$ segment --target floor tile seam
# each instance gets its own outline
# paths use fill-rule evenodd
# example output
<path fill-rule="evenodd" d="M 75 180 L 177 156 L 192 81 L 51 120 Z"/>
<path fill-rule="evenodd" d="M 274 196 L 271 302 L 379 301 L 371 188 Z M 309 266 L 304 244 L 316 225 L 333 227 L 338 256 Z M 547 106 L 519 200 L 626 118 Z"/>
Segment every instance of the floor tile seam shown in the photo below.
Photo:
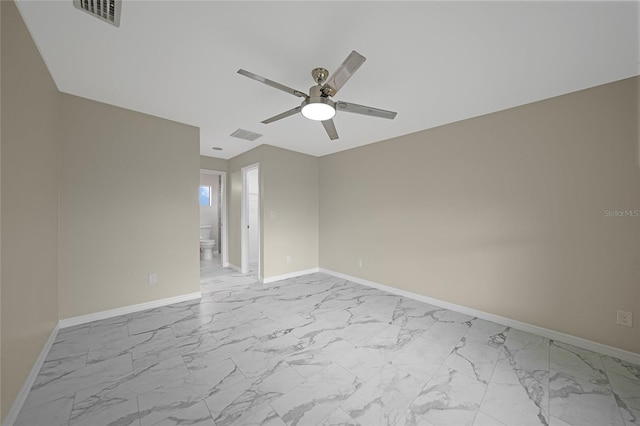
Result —
<path fill-rule="evenodd" d="M 496 368 L 497 368 L 498 361 L 497 359 L 495 363 L 494 363 L 492 371 L 490 376 L 486 383 L 486 385 L 484 389 L 482 397 L 479 402 L 478 405 L 478 409 L 477 409 L 472 422 L 471 424 L 475 423 L 475 421 L 486 396 L 489 388 L 489 384 L 492 383 L 493 376 L 495 373 Z M 502 352 L 504 348 L 502 346 L 499 352 L 503 353 Z"/>
<path fill-rule="evenodd" d="M 140 415 L 140 408 L 138 396 L 137 394 L 135 398 L 136 400 L 137 414 L 138 420 L 138 424 L 141 426 L 142 426 L 142 423 Z"/>
<path fill-rule="evenodd" d="M 589 382 L 590 386 L 595 387 L 601 388 L 611 393 L 613 392 L 611 384 L 608 377 L 605 373 L 606 383 L 602 384 L 598 383 L 594 383 L 589 377 L 581 376 L 567 372 L 566 370 L 561 370 L 555 369 L 550 367 L 549 372 L 549 381 L 551 385 L 551 379 L 554 374 L 559 374 L 564 377 L 567 377 L 574 380 L 578 382 Z"/>
<path fill-rule="evenodd" d="M 615 403 L 623 423 L 624 424 L 626 425 L 626 422 L 624 414 L 622 410 L 622 408 L 618 402 L 619 399 L 622 399 L 618 394 L 615 389 L 614 385 L 611 381 L 609 375 L 610 374 L 615 374 L 621 377 L 625 377 L 620 375 L 613 372 L 610 372 L 605 369 L 604 371 L 611 389 L 611 392 Z"/>

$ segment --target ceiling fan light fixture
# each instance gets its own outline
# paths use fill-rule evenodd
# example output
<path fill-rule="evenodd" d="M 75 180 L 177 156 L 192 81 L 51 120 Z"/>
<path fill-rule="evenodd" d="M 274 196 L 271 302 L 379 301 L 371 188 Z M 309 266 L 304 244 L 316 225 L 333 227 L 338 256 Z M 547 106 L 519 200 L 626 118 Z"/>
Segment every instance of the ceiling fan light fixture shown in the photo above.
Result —
<path fill-rule="evenodd" d="M 325 98 L 310 98 L 304 101 L 303 100 L 301 112 L 304 117 L 316 121 L 323 121 L 331 119 L 335 116 L 336 112 L 335 107 L 333 102 Z"/>

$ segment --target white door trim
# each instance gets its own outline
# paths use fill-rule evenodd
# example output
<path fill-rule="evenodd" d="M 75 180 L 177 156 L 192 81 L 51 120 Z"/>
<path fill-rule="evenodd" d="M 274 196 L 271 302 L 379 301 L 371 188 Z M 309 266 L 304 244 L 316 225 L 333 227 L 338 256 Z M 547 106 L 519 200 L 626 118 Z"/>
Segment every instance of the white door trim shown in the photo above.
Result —
<path fill-rule="evenodd" d="M 206 174 L 217 175 L 221 175 L 221 220 L 222 226 L 219 244 L 222 252 L 222 257 L 221 261 L 223 267 L 229 267 L 228 252 L 228 242 L 227 219 L 227 190 L 226 177 L 227 173 L 223 171 L 218 171 L 206 169 L 200 169 L 200 173 Z"/>
<path fill-rule="evenodd" d="M 253 170 L 257 170 L 259 183 L 260 183 L 260 170 L 259 163 L 255 163 L 241 168 L 242 176 L 241 216 L 241 272 L 245 274 L 249 272 L 249 234 L 247 230 L 249 222 L 249 198 L 247 174 Z M 261 244 L 261 231 L 260 227 L 261 207 L 261 188 L 259 184 L 258 211 L 258 269 L 257 273 L 260 280 L 261 276 L 260 271 L 261 261 L 261 252 L 260 248 Z"/>

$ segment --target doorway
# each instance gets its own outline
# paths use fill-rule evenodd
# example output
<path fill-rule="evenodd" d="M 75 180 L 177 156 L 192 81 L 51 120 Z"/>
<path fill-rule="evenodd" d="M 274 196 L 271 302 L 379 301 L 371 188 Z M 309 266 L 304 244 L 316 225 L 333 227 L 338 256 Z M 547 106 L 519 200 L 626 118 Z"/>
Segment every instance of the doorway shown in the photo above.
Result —
<path fill-rule="evenodd" d="M 241 208 L 242 222 L 241 267 L 242 273 L 260 275 L 260 192 L 259 165 L 258 163 L 242 168 L 242 204 Z"/>
<path fill-rule="evenodd" d="M 214 258 L 219 259 L 220 266 L 228 268 L 227 230 L 226 181 L 226 172 L 217 171 L 204 169 L 200 169 L 200 234 L 201 240 L 206 237 L 205 232 L 209 235 L 208 239 L 214 240 L 215 244 L 213 248 L 213 252 Z"/>

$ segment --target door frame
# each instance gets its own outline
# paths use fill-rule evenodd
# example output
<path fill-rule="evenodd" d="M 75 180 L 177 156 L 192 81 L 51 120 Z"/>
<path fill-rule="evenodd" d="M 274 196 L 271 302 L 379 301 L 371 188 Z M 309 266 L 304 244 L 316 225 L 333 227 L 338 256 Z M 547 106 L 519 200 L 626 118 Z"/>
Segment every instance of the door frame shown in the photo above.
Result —
<path fill-rule="evenodd" d="M 207 169 L 200 169 L 201 174 L 217 175 L 221 176 L 220 199 L 221 197 L 221 226 L 220 241 L 217 243 L 220 244 L 222 257 L 221 262 L 223 267 L 229 267 L 228 252 L 228 243 L 227 220 L 227 195 L 226 172 Z"/>
<path fill-rule="evenodd" d="M 258 268 L 257 273 L 259 280 L 261 276 L 260 272 L 261 268 L 261 229 L 260 225 L 261 209 L 260 163 L 254 163 L 241 168 L 242 176 L 241 216 L 241 273 L 246 274 L 249 272 L 249 234 L 248 230 L 249 218 L 249 196 L 247 175 L 250 171 L 257 170 L 258 178 L 258 233 L 257 231 L 258 239 L 257 243 L 258 257 Z"/>

